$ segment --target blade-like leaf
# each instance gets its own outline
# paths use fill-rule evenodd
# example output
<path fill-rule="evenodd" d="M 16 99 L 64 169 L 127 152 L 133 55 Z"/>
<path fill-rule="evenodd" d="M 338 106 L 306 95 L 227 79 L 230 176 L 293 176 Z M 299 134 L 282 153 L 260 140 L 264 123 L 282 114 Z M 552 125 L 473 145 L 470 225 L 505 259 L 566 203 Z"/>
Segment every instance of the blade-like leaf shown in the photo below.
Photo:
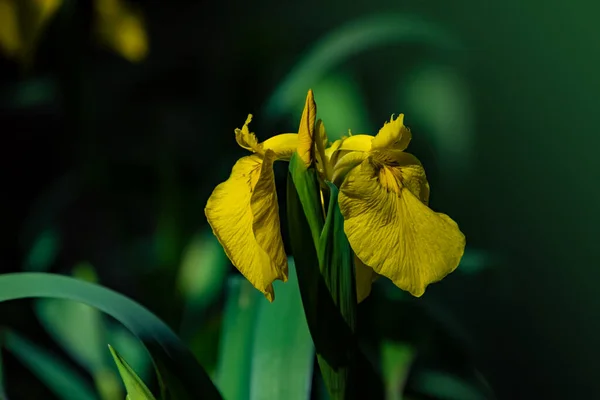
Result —
<path fill-rule="evenodd" d="M 355 276 L 351 249 L 345 234 L 343 226 L 343 217 L 340 212 L 337 200 L 338 196 L 338 190 L 333 184 L 327 183 L 330 190 L 330 198 L 326 221 L 321 236 L 318 251 L 318 256 L 322 274 L 333 300 L 350 329 L 354 331 L 356 323 L 356 308 L 357 302 L 356 293 Z M 352 372 L 349 366 L 336 369 L 332 368 L 323 357 L 319 357 L 319 363 L 325 382 L 333 398 L 344 399 L 351 394 L 353 380 L 350 375 Z M 349 353 L 350 360 L 355 359 L 355 354 Z"/>
<path fill-rule="evenodd" d="M 289 279 L 287 283 L 279 282 L 274 282 L 277 300 L 272 303 L 268 302 L 261 296 L 258 306 L 258 313 L 256 318 L 251 371 L 252 376 L 251 383 L 250 400 L 284 399 L 289 400 L 305 400 L 310 399 L 314 357 L 314 349 L 302 307 L 302 302 L 298 288 L 294 262 L 290 259 L 289 266 Z"/>
<path fill-rule="evenodd" d="M 108 345 L 110 351 L 117 366 L 127 392 L 127 395 L 130 400 L 156 400 L 150 391 L 141 379 L 137 375 L 133 369 L 129 365 L 116 351 L 112 346 Z"/>
<path fill-rule="evenodd" d="M 313 238 L 318 228 L 317 223 L 310 227 L 308 218 L 316 219 L 315 215 L 317 207 L 311 199 L 317 196 L 312 195 L 309 188 L 317 188 L 316 176 L 302 164 L 295 154 L 290 161 L 290 176 L 287 187 L 287 203 L 290 232 L 290 241 L 295 260 L 298 282 L 308 326 L 318 355 L 333 369 L 346 368 L 355 369 L 353 387 L 355 391 L 346 393 L 357 398 L 383 399 L 382 383 L 370 363 L 361 351 L 351 329 L 333 300 L 321 273 L 315 244 L 319 243 L 321 232 L 317 233 L 318 241 Z"/>
<path fill-rule="evenodd" d="M 233 276 L 228 283 L 227 298 L 224 315 L 224 319 L 219 347 L 219 352 L 217 372 L 217 382 L 226 400 L 238 400 L 247 399 L 250 388 L 250 381 L 253 334 L 255 322 L 259 301 L 265 298 L 242 276 Z"/>
<path fill-rule="evenodd" d="M 74 300 L 93 306 L 115 318 L 142 340 L 152 357 L 159 374 L 174 399 L 221 399 L 220 394 L 207 375 L 191 353 L 167 325 L 145 308 L 127 297 L 100 286 L 64 276 L 42 273 L 13 273 L 0 275 L 0 301 L 12 300 L 35 297 L 43 297 Z"/>
<path fill-rule="evenodd" d="M 4 338 L 4 346 L 18 359 L 61 400 L 97 400 L 98 398 L 91 386 L 86 383 L 85 378 L 57 357 L 51 354 L 11 331 L 5 331 Z"/>

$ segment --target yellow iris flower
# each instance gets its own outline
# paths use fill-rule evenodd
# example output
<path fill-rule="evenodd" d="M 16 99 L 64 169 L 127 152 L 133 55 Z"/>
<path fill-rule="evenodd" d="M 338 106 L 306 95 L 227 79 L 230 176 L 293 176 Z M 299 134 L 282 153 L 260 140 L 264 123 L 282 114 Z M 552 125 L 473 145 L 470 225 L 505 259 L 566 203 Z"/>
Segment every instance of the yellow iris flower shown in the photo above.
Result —
<path fill-rule="evenodd" d="M 329 147 L 325 128 L 321 120 L 315 123 L 316 109 L 312 91 L 309 91 L 300 124 L 298 134 L 280 134 L 260 144 L 248 128 L 250 115 L 242 128 L 235 131 L 238 145 L 255 153 L 239 160 L 233 168 L 230 178 L 216 187 L 209 199 L 205 210 L 208 221 L 232 262 L 249 281 L 271 301 L 275 299 L 272 284 L 275 279 L 287 280 L 287 263 L 280 232 L 280 226 L 272 165 L 275 160 L 289 160 L 295 150 L 307 166 L 315 164 L 321 179 L 333 182 L 339 189 L 338 202 L 344 221 L 344 229 L 355 256 L 357 296 L 360 302 L 370 293 L 372 280 L 381 275 L 389 278 L 398 287 L 420 297 L 428 284 L 438 281 L 457 268 L 464 251 L 465 238 L 454 221 L 447 215 L 435 212 L 428 207 L 429 187 L 423 167 L 416 157 L 404 151 L 411 140 L 411 132 L 404 126 L 402 114 L 384 125 L 376 136 L 366 135 L 352 135 L 332 143 Z"/>

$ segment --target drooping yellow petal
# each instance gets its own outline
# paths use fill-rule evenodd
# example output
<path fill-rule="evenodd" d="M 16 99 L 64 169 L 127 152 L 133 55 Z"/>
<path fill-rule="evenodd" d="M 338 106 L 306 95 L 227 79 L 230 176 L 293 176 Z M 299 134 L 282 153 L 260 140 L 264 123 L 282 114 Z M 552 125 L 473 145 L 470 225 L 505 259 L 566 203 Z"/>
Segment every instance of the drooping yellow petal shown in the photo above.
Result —
<path fill-rule="evenodd" d="M 358 257 L 354 256 L 355 276 L 357 299 L 358 303 L 360 303 L 368 297 L 371 292 L 372 284 L 378 276 L 373 269 L 365 265 Z"/>
<path fill-rule="evenodd" d="M 272 137 L 261 143 L 262 151 L 272 150 L 275 154 L 276 159 L 288 161 L 296 150 L 298 145 L 298 135 L 294 133 L 284 133 Z"/>
<path fill-rule="evenodd" d="M 408 176 L 390 166 L 385 166 L 370 157 L 348 173 L 340 189 L 339 198 L 340 209 L 344 218 L 344 228 L 351 246 L 357 256 L 377 273 L 391 279 L 395 285 L 418 297 L 423 294 L 427 285 L 440 280 L 457 267 L 464 252 L 465 238 L 454 221 L 446 215 L 434 212 L 412 193 L 409 187 L 417 187 L 417 185 L 402 181 Z M 410 166 L 415 170 L 419 166 Z"/>
<path fill-rule="evenodd" d="M 250 132 L 249 128 L 249 124 L 252 120 L 252 114 L 249 114 L 242 128 L 235 128 L 235 135 L 236 141 L 240 147 L 261 155 L 263 155 L 262 145 L 260 146 L 256 137 L 254 133 Z"/>
<path fill-rule="evenodd" d="M 403 125 L 404 114 L 400 114 L 395 120 L 392 115 L 391 121 L 385 123 L 373 140 L 372 145 L 372 150 L 381 149 L 391 149 L 402 150 L 406 149 L 412 137 L 409 129 Z"/>
<path fill-rule="evenodd" d="M 280 232 L 280 224 L 273 172 L 274 152 L 266 151 L 264 158 L 254 155 L 241 158 L 234 166 L 230 178 L 216 187 L 208 201 L 205 210 L 208 222 L 232 263 L 252 284 L 266 296 L 270 302 L 275 298 L 272 283 L 275 279 L 287 280 L 287 261 Z"/>
<path fill-rule="evenodd" d="M 297 151 L 301 159 L 304 163 L 307 166 L 311 165 L 313 159 L 314 149 L 315 119 L 316 121 L 316 106 L 312 90 L 309 90 L 306 99 L 305 105 L 300 122 L 298 133 L 298 144 Z"/>

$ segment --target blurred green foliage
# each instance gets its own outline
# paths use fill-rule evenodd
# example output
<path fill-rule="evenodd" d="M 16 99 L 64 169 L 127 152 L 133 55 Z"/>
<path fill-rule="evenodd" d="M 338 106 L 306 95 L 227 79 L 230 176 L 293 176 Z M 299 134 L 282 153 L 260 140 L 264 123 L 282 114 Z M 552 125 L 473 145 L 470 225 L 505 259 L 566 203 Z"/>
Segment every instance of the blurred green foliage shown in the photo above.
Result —
<path fill-rule="evenodd" d="M 393 113 L 404 112 L 414 135 L 415 152 L 426 166 L 432 187 L 431 207 L 445 210 L 461 225 L 470 246 L 457 272 L 416 301 L 383 281 L 376 282 L 372 296 L 357 308 L 357 338 L 366 359 L 381 367 L 387 398 L 430 399 L 491 398 L 485 374 L 498 398 L 591 398 L 600 391 L 594 362 L 600 355 L 595 318 L 600 309 L 595 282 L 599 279 L 596 239 L 600 223 L 596 139 L 600 115 L 594 110 L 600 93 L 597 4 L 529 1 L 392 2 L 387 0 L 350 3 L 200 3 L 189 1 L 153 4 L 131 0 L 144 12 L 150 51 L 143 62 L 133 64 L 98 45 L 92 3 L 72 2 L 47 25 L 27 74 L 12 60 L 0 58 L 0 130 L 2 138 L 1 179 L 4 186 L 0 243 L 3 272 L 31 271 L 73 274 L 72 267 L 87 259 L 94 266 L 97 281 L 139 301 L 168 323 L 192 350 L 227 399 L 246 399 L 256 386 L 253 365 L 264 362 L 256 335 L 266 328 L 285 347 L 303 338 L 294 322 L 259 321 L 285 313 L 285 303 L 269 305 L 236 275 L 206 226 L 202 209 L 213 186 L 227 177 L 231 163 L 238 155 L 232 132 L 249 112 L 262 113 L 266 122 L 256 130 L 264 137 L 295 128 L 306 89 L 314 88 L 330 136 L 374 130 Z M 105 343 L 111 343 L 155 394 L 161 386 L 153 377 L 147 353 L 130 333 L 87 306 L 54 299 L 3 303 L 0 307 L 0 323 L 4 328 L 1 398 L 94 398 L 96 390 L 105 400 L 124 395 Z M 292 365 L 303 369 L 299 384 L 316 369 L 302 357 Z M 309 382 L 314 398 L 324 398 L 319 376 Z M 305 358 L 311 349 L 294 347 Z"/>

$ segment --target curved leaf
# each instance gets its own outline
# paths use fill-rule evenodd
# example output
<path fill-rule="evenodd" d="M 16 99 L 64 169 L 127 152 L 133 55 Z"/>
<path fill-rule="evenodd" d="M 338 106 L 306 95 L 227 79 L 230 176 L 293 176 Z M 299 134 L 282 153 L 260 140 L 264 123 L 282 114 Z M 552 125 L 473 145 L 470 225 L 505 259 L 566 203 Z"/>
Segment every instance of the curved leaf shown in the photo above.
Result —
<path fill-rule="evenodd" d="M 116 319 L 135 334 L 145 345 L 152 357 L 159 375 L 174 399 L 221 399 L 219 392 L 192 354 L 169 327 L 147 309 L 130 299 L 109 289 L 69 277 L 44 273 L 13 273 L 0 276 L 0 301 L 5 301 L 36 297 L 45 297 L 78 301 L 97 308 Z"/>

